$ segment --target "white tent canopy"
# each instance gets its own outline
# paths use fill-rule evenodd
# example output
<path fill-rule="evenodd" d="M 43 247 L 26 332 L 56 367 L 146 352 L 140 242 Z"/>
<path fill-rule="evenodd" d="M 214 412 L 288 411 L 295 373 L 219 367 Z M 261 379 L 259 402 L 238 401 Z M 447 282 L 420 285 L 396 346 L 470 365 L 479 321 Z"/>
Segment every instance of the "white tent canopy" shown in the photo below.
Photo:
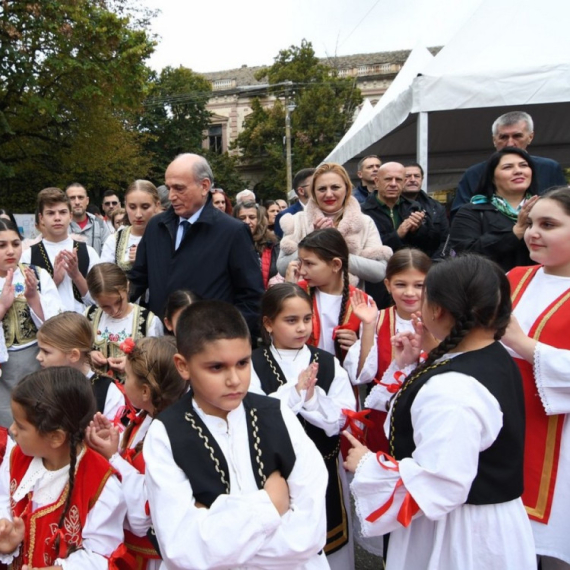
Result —
<path fill-rule="evenodd" d="M 357 134 L 368 132 L 369 136 L 346 163 L 351 171 L 360 157 L 369 154 L 379 154 L 383 160 L 415 160 L 418 141 L 416 134 L 418 116 L 428 112 L 429 133 L 424 130 L 420 135 L 429 150 L 430 190 L 453 186 L 467 167 L 488 157 L 492 151 L 491 126 L 496 117 L 509 110 L 524 110 L 532 114 L 535 124 L 535 137 L 530 148 L 531 153 L 557 159 L 564 166 L 570 166 L 570 35 L 565 28 L 570 20 L 570 2 L 559 0 L 486 0 L 430 63 L 422 67 L 410 87 L 385 107 L 384 112 L 392 111 L 393 102 L 402 101 L 400 117 L 391 119 L 397 125 L 389 132 L 372 131 L 366 124 Z M 379 113 L 374 120 L 381 122 Z"/>
<path fill-rule="evenodd" d="M 390 86 L 364 122 L 360 121 L 362 110 L 357 119 L 358 123 L 357 129 L 355 123 L 331 153 L 326 157 L 325 162 L 335 162 L 343 164 L 369 146 L 371 140 L 374 141 L 389 133 L 401 124 L 411 110 L 412 101 L 410 88 L 413 80 L 421 69 L 434 58 L 424 46 L 418 46 L 411 52 L 402 68 Z M 364 101 L 363 110 L 367 105 L 368 101 Z"/>

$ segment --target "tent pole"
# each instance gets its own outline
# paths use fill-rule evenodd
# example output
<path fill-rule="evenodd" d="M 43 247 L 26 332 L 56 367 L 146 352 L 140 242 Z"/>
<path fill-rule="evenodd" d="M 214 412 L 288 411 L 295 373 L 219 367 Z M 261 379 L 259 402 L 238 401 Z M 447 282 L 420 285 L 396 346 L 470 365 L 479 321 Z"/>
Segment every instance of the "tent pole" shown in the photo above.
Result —
<path fill-rule="evenodd" d="M 417 129 L 417 136 L 416 161 L 422 166 L 424 173 L 423 189 L 427 192 L 428 190 L 428 112 L 418 112 Z"/>

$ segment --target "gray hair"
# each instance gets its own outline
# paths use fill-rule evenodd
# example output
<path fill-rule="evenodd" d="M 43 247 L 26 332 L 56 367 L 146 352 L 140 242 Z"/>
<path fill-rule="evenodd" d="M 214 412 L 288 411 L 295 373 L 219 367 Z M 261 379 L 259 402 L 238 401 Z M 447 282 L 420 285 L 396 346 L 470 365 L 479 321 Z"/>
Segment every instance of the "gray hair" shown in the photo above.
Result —
<path fill-rule="evenodd" d="M 212 170 L 207 160 L 202 156 L 197 154 L 191 153 L 183 153 L 176 156 L 174 160 L 184 157 L 192 157 L 196 159 L 192 165 L 192 172 L 193 176 L 196 181 L 200 181 L 204 179 L 210 180 L 212 186 L 214 182 L 214 178 Z"/>
<path fill-rule="evenodd" d="M 530 133 L 534 132 L 534 127 L 532 117 L 527 113 L 523 111 L 513 111 L 502 115 L 496 119 L 492 126 L 492 135 L 495 136 L 497 135 L 499 127 L 510 126 L 514 125 L 520 122 L 525 122 Z"/>
<path fill-rule="evenodd" d="M 251 200 L 246 197 L 253 196 L 252 201 L 254 202 L 256 201 L 256 197 L 253 191 L 252 191 L 248 189 L 245 189 L 241 191 L 236 195 L 236 203 L 247 201 Z"/>

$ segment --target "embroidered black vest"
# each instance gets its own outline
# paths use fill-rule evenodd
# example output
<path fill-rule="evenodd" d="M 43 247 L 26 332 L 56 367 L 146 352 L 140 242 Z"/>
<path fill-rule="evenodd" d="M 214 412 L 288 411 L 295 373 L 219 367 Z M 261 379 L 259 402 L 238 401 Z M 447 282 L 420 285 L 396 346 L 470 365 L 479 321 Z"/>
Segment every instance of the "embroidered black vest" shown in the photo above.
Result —
<path fill-rule="evenodd" d="M 220 494 L 229 494 L 231 483 L 227 461 L 215 439 L 192 405 L 192 393 L 189 392 L 157 417 L 164 425 L 170 441 L 174 460 L 188 477 L 195 500 L 209 508 Z M 249 449 L 254 476 L 259 489 L 263 488 L 267 477 L 277 469 L 286 480 L 294 467 L 296 458 L 289 434 L 280 411 L 280 402 L 275 399 L 248 393 L 243 401 L 249 438 Z"/>
<path fill-rule="evenodd" d="M 48 271 L 53 280 L 54 270 L 42 240 L 39 243 L 35 244 L 31 247 L 31 263 Z M 89 267 L 89 256 L 87 246 L 84 242 L 73 241 L 73 249 L 77 252 L 78 260 L 78 267 L 81 274 L 86 278 Z M 73 292 L 75 300 L 81 303 L 83 303 L 81 295 L 75 284 L 73 282 Z"/>
<path fill-rule="evenodd" d="M 525 421 L 524 398 L 522 388 L 522 380 L 517 366 L 501 344 L 496 342 L 482 349 L 461 354 L 451 359 L 444 364 L 422 374 L 404 389 L 399 394 L 393 408 L 393 433 L 395 458 L 399 460 L 411 456 L 416 447 L 413 437 L 413 428 L 411 418 L 411 407 L 420 389 L 433 376 L 452 371 L 459 372 L 473 377 L 487 388 L 497 400 L 503 413 L 503 425 L 494 443 L 487 449 L 479 454 L 479 464 L 477 474 L 472 484 L 466 503 L 478 505 L 502 503 L 521 497 L 523 486 L 523 464 Z"/>
<path fill-rule="evenodd" d="M 348 542 L 348 529 L 346 508 L 344 502 L 339 473 L 338 457 L 340 449 L 340 435 L 329 436 L 321 429 L 306 421 L 299 413 L 297 416 L 307 434 L 315 444 L 323 457 L 328 473 L 328 483 L 326 497 L 327 527 L 327 542 L 324 550 L 326 554 L 331 554 L 338 550 Z M 279 365 L 268 347 L 263 347 L 252 351 L 252 364 L 260 380 L 263 391 L 267 394 L 275 393 L 279 387 L 288 383 Z M 317 385 L 327 394 L 335 377 L 335 367 L 334 356 L 326 351 L 313 346 L 307 345 L 311 353 L 311 362 L 318 362 Z"/>

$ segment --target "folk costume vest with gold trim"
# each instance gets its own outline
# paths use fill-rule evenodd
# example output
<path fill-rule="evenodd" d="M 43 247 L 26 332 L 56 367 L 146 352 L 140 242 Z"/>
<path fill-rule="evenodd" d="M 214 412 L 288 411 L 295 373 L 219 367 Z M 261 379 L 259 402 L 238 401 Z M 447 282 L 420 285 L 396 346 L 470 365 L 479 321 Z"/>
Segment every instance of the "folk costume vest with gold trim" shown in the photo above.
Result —
<path fill-rule="evenodd" d="M 229 494 L 231 485 L 230 474 L 225 456 L 213 436 L 192 405 L 192 392 L 190 391 L 158 416 L 163 423 L 170 441 L 174 460 L 185 473 L 189 480 L 195 500 L 209 508 L 220 494 Z M 259 489 L 263 489 L 267 478 L 273 471 L 278 470 L 285 479 L 289 477 L 296 460 L 294 449 L 285 423 L 280 410 L 280 402 L 276 399 L 251 393 L 247 393 L 243 401 L 246 416 L 249 444 L 249 451 L 254 477 Z"/>
<path fill-rule="evenodd" d="M 12 497 L 25 476 L 33 457 L 24 455 L 17 445 L 12 451 L 10 458 L 10 488 L 11 506 L 13 515 L 23 518 L 25 525 L 25 533 L 19 556 L 13 561 L 12 570 L 20 570 L 23 564 L 39 568 L 53 565 L 57 558 L 66 558 L 72 551 L 82 548 L 82 531 L 88 514 L 97 501 L 107 481 L 115 472 L 107 460 L 89 448 L 87 448 L 77 467 L 75 482 L 70 506 L 60 532 L 58 525 L 65 503 L 68 491 L 68 485 L 66 485 L 60 497 L 52 504 L 33 510 L 33 493 L 29 493 L 26 497 L 15 503 Z M 60 538 L 58 550 L 55 545 L 58 534 Z"/>
<path fill-rule="evenodd" d="M 298 414 L 297 416 L 307 434 L 315 444 L 323 457 L 328 473 L 328 482 L 326 494 L 327 532 L 327 542 L 324 549 L 325 554 L 332 554 L 347 544 L 349 537 L 347 509 L 344 500 L 339 473 L 340 435 L 328 436 L 323 429 L 315 426 Z M 275 393 L 279 387 L 286 384 L 287 380 L 281 368 L 268 347 L 261 347 L 252 352 L 252 364 L 260 380 L 263 391 L 267 394 Z M 317 384 L 325 393 L 329 391 L 335 376 L 335 363 L 333 355 L 323 350 L 313 346 L 307 345 L 311 353 L 311 362 L 316 362 L 320 365 L 317 374 Z"/>
<path fill-rule="evenodd" d="M 524 482 L 524 491 L 522 498 L 529 517 L 533 520 L 547 524 L 549 519 L 559 463 L 561 436 L 565 418 L 564 414 L 546 415 L 535 381 L 533 365 L 525 360 L 518 358 L 515 360 L 521 372 L 525 396 L 526 424 Z M 528 332 L 529 337 L 555 348 L 570 349 L 570 338 L 568 334 L 568 320 L 570 313 L 570 289 L 556 299 L 541 313 Z M 541 266 L 516 267 L 508 273 L 508 278 L 511 284 L 513 309 L 517 306 L 528 286 Z"/>
<path fill-rule="evenodd" d="M 27 301 L 24 295 L 24 290 L 19 291 L 15 290 L 16 295 L 11 307 L 6 313 L 2 321 L 5 336 L 6 348 L 10 348 L 15 345 L 24 345 L 32 342 L 36 340 L 37 332 L 37 328 L 31 316 L 31 311 Z M 38 290 L 40 290 L 40 278 L 38 268 L 32 265 L 22 264 L 17 265 L 24 277 L 25 268 L 30 267 L 35 271 L 38 282 Z"/>
<path fill-rule="evenodd" d="M 42 240 L 31 247 L 31 263 L 46 270 L 53 279 L 54 275 L 54 268 L 50 260 Z M 73 241 L 73 250 L 76 251 L 78 260 L 78 268 L 83 277 L 86 278 L 89 268 L 89 255 L 87 245 L 83 242 Z M 72 288 L 74 297 L 77 302 L 83 303 L 82 296 L 74 282 Z"/>
<path fill-rule="evenodd" d="M 120 342 L 110 341 L 105 339 L 97 340 L 97 338 L 100 334 L 99 326 L 103 313 L 102 309 L 92 304 L 85 313 L 92 325 L 93 333 L 95 338 L 93 348 L 101 352 L 105 358 L 113 358 L 126 356 L 120 348 Z M 155 317 L 153 313 L 145 308 L 135 304 L 132 308 L 133 312 L 131 334 L 131 338 L 135 341 L 143 337 L 147 336 L 149 327 Z M 96 368 L 103 373 L 109 372 L 108 368 Z M 120 379 L 123 375 L 118 375 Z"/>
<path fill-rule="evenodd" d="M 129 261 L 125 261 L 125 258 L 130 245 L 128 245 L 132 227 L 130 226 L 126 226 L 116 232 L 115 259 L 115 263 L 126 272 L 132 269 L 134 264 Z"/>

